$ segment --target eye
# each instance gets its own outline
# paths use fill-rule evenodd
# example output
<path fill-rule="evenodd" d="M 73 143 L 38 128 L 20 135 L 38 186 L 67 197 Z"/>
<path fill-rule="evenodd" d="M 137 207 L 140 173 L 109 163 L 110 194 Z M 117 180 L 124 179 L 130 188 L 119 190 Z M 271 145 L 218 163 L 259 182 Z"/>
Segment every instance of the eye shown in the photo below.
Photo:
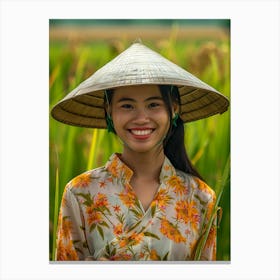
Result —
<path fill-rule="evenodd" d="M 149 104 L 148 107 L 152 109 L 155 108 L 159 107 L 161 104 L 156 102 L 153 102 Z"/>
<path fill-rule="evenodd" d="M 121 108 L 128 110 L 133 109 L 133 106 L 130 104 L 123 104 L 122 103 Z"/>

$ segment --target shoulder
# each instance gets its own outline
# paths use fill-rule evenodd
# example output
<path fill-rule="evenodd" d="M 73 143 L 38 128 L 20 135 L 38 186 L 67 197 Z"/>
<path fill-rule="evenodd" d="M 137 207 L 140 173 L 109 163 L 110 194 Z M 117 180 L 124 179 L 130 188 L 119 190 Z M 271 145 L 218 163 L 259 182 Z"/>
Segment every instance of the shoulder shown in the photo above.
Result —
<path fill-rule="evenodd" d="M 216 199 L 216 195 L 214 190 L 205 182 L 197 177 L 190 174 L 185 173 L 179 170 L 176 170 L 177 176 L 179 176 L 183 180 L 185 184 L 188 189 L 189 194 L 191 194 L 196 197 L 200 200 L 206 202 L 204 203 L 211 202 L 209 201 L 214 202 Z"/>
<path fill-rule="evenodd" d="M 95 187 L 95 186 L 99 186 L 100 184 L 104 183 L 108 176 L 108 174 L 106 171 L 105 166 L 84 172 L 70 180 L 66 186 L 66 190 L 67 189 L 73 192 L 84 190 L 88 190 Z"/>

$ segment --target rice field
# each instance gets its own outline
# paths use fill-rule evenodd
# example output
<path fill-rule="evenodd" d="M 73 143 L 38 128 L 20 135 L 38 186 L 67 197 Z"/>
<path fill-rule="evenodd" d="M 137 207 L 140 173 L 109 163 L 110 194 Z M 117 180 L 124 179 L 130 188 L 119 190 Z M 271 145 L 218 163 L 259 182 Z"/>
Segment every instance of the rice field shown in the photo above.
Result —
<path fill-rule="evenodd" d="M 229 33 L 219 29 L 207 32 L 202 28 L 183 33 L 181 27 L 171 26 L 166 32 L 156 32 L 157 36 L 150 36 L 152 28 L 148 27 L 139 28 L 133 33 L 130 28 L 122 27 L 121 35 L 116 35 L 111 28 L 103 29 L 93 27 L 94 32 L 84 33 L 75 32 L 72 28 L 61 29 L 54 27 L 50 27 L 49 55 L 49 98 L 50 108 L 81 82 L 130 45 L 140 32 L 143 43 L 184 68 L 229 97 L 230 93 L 230 42 Z M 121 145 L 116 136 L 103 130 L 80 128 L 59 123 L 50 117 L 49 122 L 50 127 L 49 134 L 49 222 L 49 259 L 54 260 L 55 241 L 54 243 L 59 207 L 63 190 L 68 181 L 77 175 L 87 170 L 103 165 L 112 153 L 121 151 Z M 186 124 L 185 144 L 190 158 L 205 180 L 218 194 L 223 186 L 224 188 L 219 205 L 223 210 L 218 212 L 222 214 L 217 234 L 217 260 L 230 261 L 230 180 L 226 180 L 225 174 L 231 174 L 227 162 L 230 158 L 230 110 L 223 114 Z"/>

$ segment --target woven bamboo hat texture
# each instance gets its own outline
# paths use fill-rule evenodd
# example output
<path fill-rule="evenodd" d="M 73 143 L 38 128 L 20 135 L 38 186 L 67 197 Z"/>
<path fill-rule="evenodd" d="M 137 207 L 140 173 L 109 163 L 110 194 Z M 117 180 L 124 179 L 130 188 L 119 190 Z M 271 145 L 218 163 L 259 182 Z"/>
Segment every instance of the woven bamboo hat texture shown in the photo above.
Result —
<path fill-rule="evenodd" d="M 184 122 L 189 122 L 211 116 L 218 113 L 222 113 L 226 111 L 229 105 L 228 99 L 216 90 L 185 70 L 139 42 L 131 44 L 132 45 L 98 70 L 91 76 L 75 88 L 58 103 L 53 108 L 51 112 L 52 117 L 59 121 L 70 125 L 94 128 L 106 128 L 104 108 L 104 90 L 125 86 L 149 84 L 164 85 L 174 85 L 178 87 L 181 98 L 181 109 L 180 116 Z"/>

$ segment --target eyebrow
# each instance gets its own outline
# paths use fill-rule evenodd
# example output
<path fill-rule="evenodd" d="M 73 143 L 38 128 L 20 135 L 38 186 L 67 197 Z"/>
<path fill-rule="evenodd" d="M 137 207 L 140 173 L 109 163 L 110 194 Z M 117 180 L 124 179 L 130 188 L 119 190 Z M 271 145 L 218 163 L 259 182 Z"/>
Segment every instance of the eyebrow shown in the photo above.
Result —
<path fill-rule="evenodd" d="M 129 101 L 132 102 L 136 102 L 136 100 L 132 98 L 123 97 L 125 98 L 121 98 L 117 101 L 118 103 L 123 102 Z M 155 97 L 150 97 L 144 100 L 144 102 L 145 102 L 153 100 L 162 100 L 162 97 L 160 96 L 153 96 Z"/>

